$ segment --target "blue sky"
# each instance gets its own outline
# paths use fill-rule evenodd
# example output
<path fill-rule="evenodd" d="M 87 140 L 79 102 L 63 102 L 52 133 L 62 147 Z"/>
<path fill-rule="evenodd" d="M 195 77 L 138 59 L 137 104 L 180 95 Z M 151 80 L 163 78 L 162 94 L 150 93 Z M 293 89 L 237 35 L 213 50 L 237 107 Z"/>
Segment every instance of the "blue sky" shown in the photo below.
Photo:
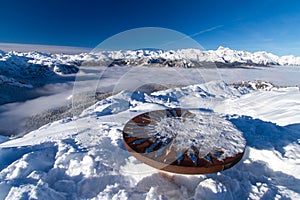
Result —
<path fill-rule="evenodd" d="M 217 1 L 213 0 L 207 1 L 194 0 L 174 1 L 151 0 L 147 1 L 126 0 L 107 0 L 99 1 L 87 0 L 81 1 L 59 0 L 44 1 L 38 0 L 7 0 L 1 2 L 0 11 L 0 43 L 22 43 L 89 47 L 93 48 L 105 39 L 118 33 L 129 29 L 141 27 L 162 27 L 172 29 L 190 35 L 206 49 L 215 49 L 219 46 L 225 46 L 234 49 L 241 49 L 251 51 L 265 50 L 280 55 L 292 54 L 300 56 L 300 0 L 283 1 L 275 0 L 229 1 Z"/>

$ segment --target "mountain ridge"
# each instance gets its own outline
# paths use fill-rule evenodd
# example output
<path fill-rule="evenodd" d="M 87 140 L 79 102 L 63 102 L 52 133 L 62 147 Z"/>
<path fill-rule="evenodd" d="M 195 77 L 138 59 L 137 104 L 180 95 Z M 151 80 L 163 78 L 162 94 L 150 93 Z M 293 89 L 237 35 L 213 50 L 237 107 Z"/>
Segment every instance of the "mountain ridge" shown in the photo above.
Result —
<path fill-rule="evenodd" d="M 78 71 L 73 68 L 82 65 L 123 66 L 121 65 L 132 66 L 137 66 L 160 65 L 168 67 L 182 67 L 186 68 L 199 67 L 205 67 L 214 64 L 218 67 L 229 67 L 252 66 L 264 66 L 279 65 L 284 66 L 288 65 L 295 66 L 300 66 L 300 58 L 292 55 L 282 56 L 278 56 L 264 51 L 260 51 L 252 53 L 244 50 L 233 50 L 229 48 L 220 46 L 217 50 L 184 49 L 174 50 L 146 49 L 130 50 L 108 51 L 93 51 L 89 53 L 71 54 L 56 54 L 37 52 L 30 52 L 22 53 L 14 51 L 6 52 L 0 50 L 0 67 L 4 64 L 10 62 L 13 56 L 15 65 L 34 64 L 51 67 L 54 72 L 58 74 L 64 74 L 75 73 Z"/>

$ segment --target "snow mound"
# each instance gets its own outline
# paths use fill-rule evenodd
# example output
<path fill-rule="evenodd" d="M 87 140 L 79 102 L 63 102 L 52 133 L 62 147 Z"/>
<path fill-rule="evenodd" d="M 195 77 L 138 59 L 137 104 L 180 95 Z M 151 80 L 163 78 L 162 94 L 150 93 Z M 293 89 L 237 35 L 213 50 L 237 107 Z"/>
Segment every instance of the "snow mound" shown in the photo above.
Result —
<path fill-rule="evenodd" d="M 195 85 L 147 94 L 148 93 L 125 91 L 98 102 L 83 112 L 80 116 L 57 121 L 42 127 L 22 137 L 11 139 L 0 144 L 0 199 L 113 199 L 247 199 L 300 199 L 299 183 L 300 179 L 299 163 L 300 145 L 299 141 L 300 127 L 300 120 L 297 115 L 291 115 L 289 119 L 291 123 L 281 126 L 276 124 L 282 113 L 290 112 L 290 105 L 285 102 L 298 99 L 299 91 L 292 88 L 285 88 L 270 91 L 260 90 L 247 90 L 245 94 L 238 89 L 221 82 L 211 82 L 211 83 Z M 199 105 L 218 112 L 217 106 L 224 106 L 223 102 L 232 101 L 237 104 L 245 98 L 258 98 L 262 102 L 271 102 L 279 93 L 281 98 L 275 99 L 280 105 L 281 112 L 274 112 L 274 107 L 269 106 L 261 107 L 260 119 L 255 119 L 255 113 L 247 112 L 248 118 L 241 111 L 236 115 L 223 116 L 224 120 L 230 120 L 244 135 L 247 145 L 243 159 L 235 166 L 223 172 L 214 174 L 194 176 L 162 173 L 138 161 L 125 150 L 122 138 L 122 130 L 127 121 L 133 117 L 150 110 L 172 107 Z M 243 104 L 244 111 L 257 109 L 254 104 Z M 299 110 L 299 103 L 291 109 Z M 226 115 L 226 109 L 219 109 Z M 261 120 L 263 116 L 265 121 Z"/>

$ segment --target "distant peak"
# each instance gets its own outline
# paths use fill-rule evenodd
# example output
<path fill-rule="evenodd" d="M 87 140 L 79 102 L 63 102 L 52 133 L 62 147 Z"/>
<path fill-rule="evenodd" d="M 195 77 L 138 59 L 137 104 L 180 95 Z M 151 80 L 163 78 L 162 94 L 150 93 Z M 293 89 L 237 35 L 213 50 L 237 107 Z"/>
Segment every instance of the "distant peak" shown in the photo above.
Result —
<path fill-rule="evenodd" d="M 230 50 L 230 48 L 221 46 L 219 46 L 217 50 L 217 51 L 224 50 Z"/>

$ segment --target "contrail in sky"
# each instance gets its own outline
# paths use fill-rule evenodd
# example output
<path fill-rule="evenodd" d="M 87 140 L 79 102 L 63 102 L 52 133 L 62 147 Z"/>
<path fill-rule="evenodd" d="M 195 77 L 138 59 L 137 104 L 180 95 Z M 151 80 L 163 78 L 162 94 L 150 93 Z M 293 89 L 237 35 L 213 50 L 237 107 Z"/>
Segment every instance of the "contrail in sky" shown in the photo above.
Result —
<path fill-rule="evenodd" d="M 163 46 L 167 46 L 176 42 L 182 40 L 192 37 L 194 37 L 201 34 L 208 32 L 210 32 L 214 30 L 218 29 L 224 26 L 225 25 L 218 25 L 204 30 L 202 30 L 196 33 L 189 35 L 186 36 L 181 38 L 181 39 L 176 40 L 172 41 L 166 43 L 161 45 L 163 48 Z"/>
<path fill-rule="evenodd" d="M 201 34 L 212 31 L 219 28 L 223 27 L 225 25 L 220 25 L 216 26 L 203 30 L 196 33 L 192 34 L 188 36 L 185 37 L 194 37 Z"/>

